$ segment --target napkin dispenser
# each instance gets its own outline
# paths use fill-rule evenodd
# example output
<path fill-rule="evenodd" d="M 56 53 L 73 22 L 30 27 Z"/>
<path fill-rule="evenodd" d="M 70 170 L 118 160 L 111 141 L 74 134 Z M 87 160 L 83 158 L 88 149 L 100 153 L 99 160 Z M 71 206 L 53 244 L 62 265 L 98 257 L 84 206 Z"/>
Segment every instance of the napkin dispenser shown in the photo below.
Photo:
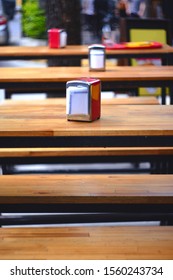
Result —
<path fill-rule="evenodd" d="M 66 83 L 66 108 L 67 120 L 72 121 L 86 121 L 91 122 L 95 120 L 100 118 L 101 106 L 101 85 L 100 80 L 92 78 L 85 78 L 83 79 L 70 81 Z"/>
<path fill-rule="evenodd" d="M 89 70 L 92 71 L 105 71 L 105 65 L 106 57 L 105 46 L 100 44 L 94 44 L 88 47 L 89 63 Z"/>
<path fill-rule="evenodd" d="M 49 47 L 52 48 L 62 48 L 66 46 L 67 42 L 67 34 L 65 30 L 64 29 L 60 29 L 52 28 L 54 29 L 49 29 L 48 32 L 48 37 Z"/>

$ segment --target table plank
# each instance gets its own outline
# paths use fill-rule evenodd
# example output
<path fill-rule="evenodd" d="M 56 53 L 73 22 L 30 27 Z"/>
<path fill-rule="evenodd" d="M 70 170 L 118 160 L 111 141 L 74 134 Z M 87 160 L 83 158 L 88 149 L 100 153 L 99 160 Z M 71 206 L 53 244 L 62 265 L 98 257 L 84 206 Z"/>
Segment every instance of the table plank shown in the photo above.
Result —
<path fill-rule="evenodd" d="M 173 256 L 173 227 L 150 227 L 146 226 L 132 227 L 110 227 L 73 227 L 51 228 L 0 228 L 0 259 L 6 260 L 25 259 L 41 259 L 80 260 L 114 260 L 118 259 L 145 260 L 172 260 Z"/>
<path fill-rule="evenodd" d="M 4 106 L 2 102 L 0 106 L 0 137 L 9 136 L 29 136 L 27 137 L 36 136 L 47 136 L 51 137 L 58 136 L 80 136 L 84 137 L 89 136 L 164 136 L 173 136 L 173 109 L 172 105 L 147 105 L 143 106 L 133 105 L 116 105 L 116 111 L 113 105 L 102 105 L 101 112 L 101 118 L 98 120 L 90 123 L 82 122 L 66 121 L 66 109 L 64 105 L 56 105 L 48 107 L 43 105 L 21 107 L 23 106 Z"/>
<path fill-rule="evenodd" d="M 1 48 L 0 59 L 30 59 L 35 58 L 44 59 L 54 57 L 73 56 L 84 58 L 88 56 L 88 46 L 86 45 L 72 45 L 70 46 L 66 46 L 65 48 L 53 49 L 48 46 L 2 46 Z M 133 50 L 135 49 L 119 50 L 106 50 L 106 53 L 107 57 L 125 57 L 136 56 L 138 57 L 148 55 L 157 55 L 161 56 L 166 55 L 172 52 L 172 47 L 166 44 L 164 44 L 162 48 L 151 49 Z"/>
<path fill-rule="evenodd" d="M 115 105 L 157 105 L 159 104 L 159 100 L 154 96 L 137 96 L 139 97 L 132 96 L 125 97 L 103 98 L 101 100 L 101 106 L 102 104 Z M 65 106 L 66 104 L 66 98 L 45 98 L 47 99 L 40 100 L 36 102 L 36 101 L 31 99 L 29 100 L 24 100 L 8 99 L 2 100 L 1 103 L 4 106 L 13 105 L 11 106 L 16 106 L 20 105 L 25 106 L 36 106 L 40 105 L 49 106 L 61 105 Z"/>
<path fill-rule="evenodd" d="M 50 174 L 48 175 L 14 175 L 10 175 L 0 176 L 0 203 L 9 205 L 12 204 L 43 204 L 84 204 L 108 204 L 160 204 L 164 205 L 169 204 L 173 204 L 173 175 L 146 175 L 148 174 L 140 175 L 112 175 L 100 174 L 98 175 L 94 174 L 90 175 L 79 174 L 75 175 L 70 174 L 66 175 L 60 174 L 58 175 Z"/>
<path fill-rule="evenodd" d="M 120 98 L 116 98 L 106 99 L 106 98 L 101 100 L 101 104 L 118 105 L 148 105 L 158 105 L 159 103 L 158 99 L 157 98 L 153 96 L 145 97 L 140 96 L 136 97 L 132 96 L 130 97 Z"/>
<path fill-rule="evenodd" d="M 42 82 L 46 83 L 47 82 L 66 82 L 69 80 L 79 79 L 82 77 L 90 77 L 97 78 L 104 82 L 108 82 L 110 81 L 115 82 L 122 81 L 150 81 L 154 80 L 163 81 L 173 81 L 173 66 L 133 66 L 135 67 L 127 66 L 113 66 L 115 67 L 110 67 L 104 71 L 98 71 L 94 72 L 90 71 L 88 67 L 59 67 L 37 68 L 0 68 L 0 84 L 2 85 L 6 82 L 10 83 L 15 82 L 32 82 L 30 83 Z"/>

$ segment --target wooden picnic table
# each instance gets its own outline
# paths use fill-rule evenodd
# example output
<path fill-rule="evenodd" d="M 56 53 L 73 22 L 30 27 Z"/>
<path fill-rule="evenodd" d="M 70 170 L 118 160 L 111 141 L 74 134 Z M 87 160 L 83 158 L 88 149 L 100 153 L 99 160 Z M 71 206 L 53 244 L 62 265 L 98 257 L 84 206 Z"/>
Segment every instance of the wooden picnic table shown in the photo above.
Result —
<path fill-rule="evenodd" d="M 125 88 L 152 87 L 161 87 L 165 90 L 162 90 L 162 104 L 165 104 L 166 87 L 170 87 L 170 103 L 173 104 L 173 66 L 133 66 L 135 67 L 127 66 L 114 66 L 116 67 L 111 67 L 102 72 L 93 72 L 89 71 L 88 67 L 59 67 L 37 68 L 0 68 L 0 88 L 4 88 L 6 91 L 6 97 L 9 93 L 20 92 L 49 92 L 53 91 L 58 97 L 59 93 L 58 90 L 61 90 L 61 92 L 65 93 L 65 86 L 67 81 L 71 80 L 75 80 L 79 79 L 83 77 L 92 77 L 100 79 L 102 83 L 102 90 L 114 90 L 117 88 Z"/>

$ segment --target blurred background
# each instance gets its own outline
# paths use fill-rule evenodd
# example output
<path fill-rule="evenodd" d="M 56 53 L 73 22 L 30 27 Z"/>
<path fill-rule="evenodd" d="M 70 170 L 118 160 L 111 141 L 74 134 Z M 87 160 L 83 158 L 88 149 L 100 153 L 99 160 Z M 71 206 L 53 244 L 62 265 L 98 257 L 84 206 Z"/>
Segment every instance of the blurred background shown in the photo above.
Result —
<path fill-rule="evenodd" d="M 145 18 L 169 18 L 172 22 L 173 1 L 163 0 L 98 0 L 100 1 L 94 0 L 0 0 L 0 44 L 20 45 L 23 44 L 42 44 L 46 43 L 47 37 L 47 29 L 54 27 L 62 27 L 71 31 L 69 32 L 68 44 L 87 44 L 100 42 L 101 38 L 99 36 L 99 28 L 111 29 L 115 41 L 119 41 L 119 18 L 129 16 Z M 105 6 L 104 2 L 109 2 L 109 9 L 103 7 Z M 104 8 L 104 18 L 99 16 Z M 101 20 L 102 20 L 101 26 L 99 26 Z M 143 4 L 140 9 L 140 4 Z"/>
<path fill-rule="evenodd" d="M 68 38 L 67 45 L 78 45 L 82 44 L 87 45 L 94 43 L 101 43 L 103 33 L 109 33 L 113 41 L 118 43 L 120 40 L 120 33 L 119 22 L 122 17 L 155 18 L 161 19 L 166 18 L 172 21 L 173 1 L 163 0 L 158 1 L 154 0 L 0 0 L 0 46 L 7 45 L 11 46 L 16 45 L 32 46 L 43 45 L 47 45 L 47 30 L 51 28 L 63 28 L 67 30 Z M 0 67 L 47 67 L 47 62 L 43 60 L 27 61 L 10 61 L 0 61 Z M 48 66 L 56 66 L 61 65 L 62 61 L 54 59 L 52 62 L 50 58 Z M 0 90 L 0 99 L 3 99 L 3 90 Z M 108 63 L 116 64 L 116 61 L 109 60 Z M 32 95 L 32 98 L 37 98 L 37 95 Z M 88 63 L 84 59 L 83 64 Z M 75 65 L 74 60 L 72 65 Z"/>

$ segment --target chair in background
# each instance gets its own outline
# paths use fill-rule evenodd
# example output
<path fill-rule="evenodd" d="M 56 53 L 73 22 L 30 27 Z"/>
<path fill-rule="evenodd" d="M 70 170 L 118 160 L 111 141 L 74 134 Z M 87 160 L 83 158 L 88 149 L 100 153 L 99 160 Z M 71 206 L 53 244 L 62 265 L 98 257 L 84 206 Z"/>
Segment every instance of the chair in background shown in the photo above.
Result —
<path fill-rule="evenodd" d="M 120 21 L 120 42 L 126 42 L 149 41 L 156 41 L 165 44 L 172 45 L 172 41 L 171 22 L 169 19 L 159 19 L 153 18 L 149 19 L 131 18 L 122 18 Z M 148 59 L 124 59 L 119 61 L 118 65 L 148 65 L 152 64 L 157 65 L 163 65 L 167 63 L 167 61 L 163 59 L 149 57 Z M 139 88 L 139 95 L 150 95 L 152 94 L 156 96 L 160 96 L 161 88 Z M 168 93 L 168 89 L 161 89 Z"/>

